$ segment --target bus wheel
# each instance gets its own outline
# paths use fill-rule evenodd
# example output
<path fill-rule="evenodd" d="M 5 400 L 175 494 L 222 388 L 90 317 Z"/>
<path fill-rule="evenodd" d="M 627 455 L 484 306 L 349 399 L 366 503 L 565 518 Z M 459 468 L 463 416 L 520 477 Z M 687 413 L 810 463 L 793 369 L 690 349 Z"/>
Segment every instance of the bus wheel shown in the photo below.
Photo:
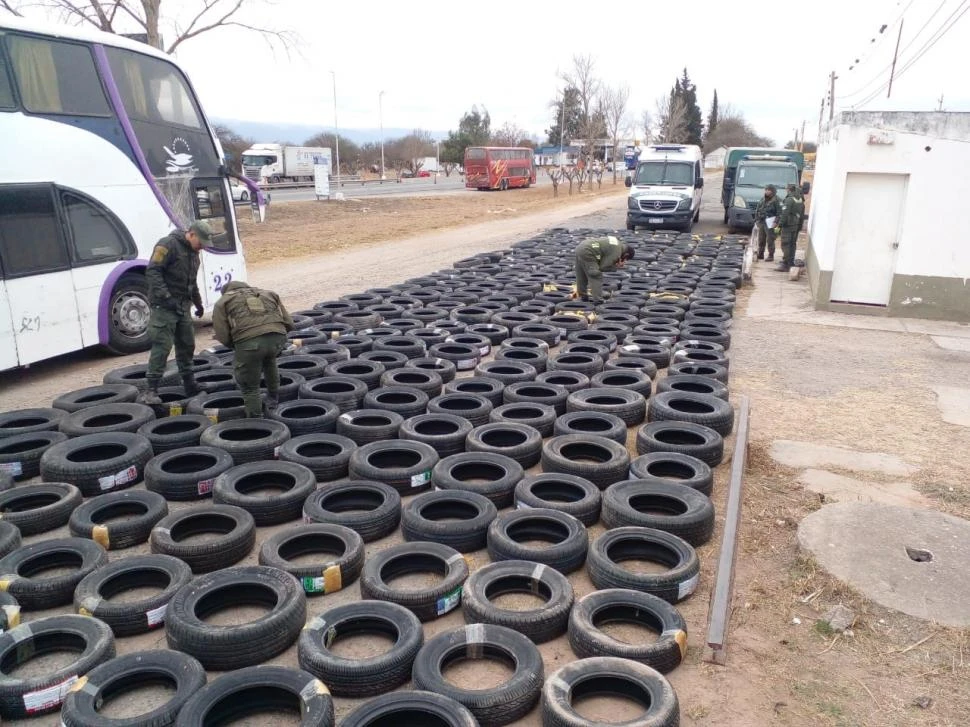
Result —
<path fill-rule="evenodd" d="M 508 179 L 504 177 L 501 181 L 500 186 L 500 190 L 505 192 L 508 188 Z"/>
<path fill-rule="evenodd" d="M 249 195 L 248 191 L 245 190 L 241 192 L 240 199 L 241 202 L 248 202 L 249 200 Z"/>
<path fill-rule="evenodd" d="M 151 308 L 149 303 L 147 282 L 142 275 L 124 275 L 118 280 L 112 293 L 109 312 L 110 319 L 108 349 L 117 354 L 128 354 L 144 351 L 150 349 L 149 330 L 149 323 Z"/>

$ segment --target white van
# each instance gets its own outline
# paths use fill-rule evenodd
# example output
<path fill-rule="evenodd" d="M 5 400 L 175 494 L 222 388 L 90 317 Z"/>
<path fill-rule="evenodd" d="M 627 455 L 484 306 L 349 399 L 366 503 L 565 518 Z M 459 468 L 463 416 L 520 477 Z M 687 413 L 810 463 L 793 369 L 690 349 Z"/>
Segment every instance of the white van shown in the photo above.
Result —
<path fill-rule="evenodd" d="M 631 176 L 626 177 L 626 186 L 630 188 L 626 221 L 627 230 L 634 230 L 638 227 L 676 229 L 689 232 L 694 222 L 699 220 L 703 189 L 702 154 L 700 147 L 693 145 L 671 144 L 645 146 Z"/>

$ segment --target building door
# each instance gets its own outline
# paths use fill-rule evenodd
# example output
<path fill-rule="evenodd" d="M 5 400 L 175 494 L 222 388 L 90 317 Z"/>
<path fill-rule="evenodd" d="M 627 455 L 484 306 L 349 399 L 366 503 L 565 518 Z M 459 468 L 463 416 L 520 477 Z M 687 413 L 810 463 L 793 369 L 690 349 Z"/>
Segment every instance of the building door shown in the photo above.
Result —
<path fill-rule="evenodd" d="M 836 245 L 836 252 L 830 298 L 832 302 L 854 303 L 881 306 L 888 306 L 907 192 L 908 175 L 888 174 L 848 173 L 844 193 L 841 219 Z"/>

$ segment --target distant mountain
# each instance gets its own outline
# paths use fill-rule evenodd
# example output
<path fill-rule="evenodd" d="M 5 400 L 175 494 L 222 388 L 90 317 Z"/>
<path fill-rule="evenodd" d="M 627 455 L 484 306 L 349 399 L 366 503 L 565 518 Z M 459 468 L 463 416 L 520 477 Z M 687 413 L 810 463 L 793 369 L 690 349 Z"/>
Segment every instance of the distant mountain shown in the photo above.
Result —
<path fill-rule="evenodd" d="M 226 126 L 242 136 L 260 142 L 291 142 L 298 145 L 319 132 L 333 132 L 333 127 L 324 124 L 318 125 L 284 123 L 260 122 L 214 117 L 210 119 L 212 123 Z M 369 142 L 379 142 L 381 138 L 380 129 L 364 129 L 342 128 L 338 131 L 342 137 L 348 138 L 358 144 Z M 384 128 L 384 139 L 388 140 L 410 134 L 414 129 Z M 447 132 L 431 131 L 432 137 L 443 139 L 447 137 Z"/>

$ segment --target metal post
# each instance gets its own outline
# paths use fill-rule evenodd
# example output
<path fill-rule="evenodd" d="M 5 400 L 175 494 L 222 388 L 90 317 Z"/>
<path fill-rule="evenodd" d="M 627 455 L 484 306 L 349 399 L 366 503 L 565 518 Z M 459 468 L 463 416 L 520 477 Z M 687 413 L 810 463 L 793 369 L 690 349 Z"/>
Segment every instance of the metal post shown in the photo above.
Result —
<path fill-rule="evenodd" d="M 564 124 L 564 118 L 566 102 L 566 88 L 564 88 L 561 112 L 561 125 L 560 142 L 559 165 L 560 176 L 562 174 L 563 160 Z"/>
<path fill-rule="evenodd" d="M 382 97 L 384 92 L 383 90 L 379 92 L 379 117 L 381 141 L 381 180 L 386 180 L 385 171 L 384 144 L 384 136 L 382 114 Z"/>
<path fill-rule="evenodd" d="M 834 92 L 836 76 L 834 70 L 830 75 L 830 83 L 829 106 L 829 120 L 831 121 L 834 116 L 834 98 L 835 100 Z"/>
<path fill-rule="evenodd" d="M 434 177 L 434 182 L 436 185 L 440 167 L 440 140 L 435 140 L 436 150 L 436 167 Z"/>
<path fill-rule="evenodd" d="M 335 177 L 337 186 L 339 187 L 340 174 L 341 170 L 340 163 L 339 138 L 339 127 L 337 117 L 337 98 L 336 91 L 335 72 L 331 70 L 330 72 L 332 76 L 333 84 L 334 110 L 335 141 L 336 155 L 336 173 Z"/>

